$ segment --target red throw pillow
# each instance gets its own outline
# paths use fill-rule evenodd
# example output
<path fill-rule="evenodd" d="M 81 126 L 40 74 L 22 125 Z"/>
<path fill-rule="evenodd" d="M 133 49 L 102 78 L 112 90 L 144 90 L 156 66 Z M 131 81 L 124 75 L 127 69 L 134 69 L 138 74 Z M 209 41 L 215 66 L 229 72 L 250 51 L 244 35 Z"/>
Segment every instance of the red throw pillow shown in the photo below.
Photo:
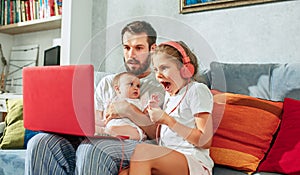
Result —
<path fill-rule="evenodd" d="M 261 163 L 258 169 L 259 171 L 274 172 L 292 175 L 300 174 L 300 139 L 299 135 L 300 131 L 300 101 L 289 98 L 285 98 L 284 103 L 282 121 L 277 137 L 272 147 L 265 160 L 261 162 Z"/>
<path fill-rule="evenodd" d="M 210 150 L 211 156 L 215 163 L 221 165 L 248 172 L 252 172 L 256 171 L 260 161 L 264 158 L 267 151 L 269 150 L 272 139 L 280 124 L 280 116 L 282 112 L 282 102 L 276 102 L 260 99 L 245 95 L 229 93 L 222 93 L 215 91 L 211 91 L 214 95 L 214 107 L 213 111 L 214 127 L 215 133 L 213 139 L 212 146 Z"/>

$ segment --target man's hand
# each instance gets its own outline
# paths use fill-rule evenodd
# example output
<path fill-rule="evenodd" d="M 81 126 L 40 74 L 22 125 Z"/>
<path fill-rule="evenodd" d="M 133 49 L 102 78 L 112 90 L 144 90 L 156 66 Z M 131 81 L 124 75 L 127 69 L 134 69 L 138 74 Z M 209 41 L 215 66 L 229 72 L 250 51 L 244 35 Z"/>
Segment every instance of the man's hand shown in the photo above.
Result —
<path fill-rule="evenodd" d="M 133 105 L 126 101 L 116 101 L 118 102 L 114 102 L 109 105 L 106 115 L 106 123 L 112 119 L 123 118 L 125 117 L 129 119 L 134 123 L 140 127 L 145 133 L 146 131 L 147 136 L 152 139 L 155 138 L 156 126 L 150 119 L 150 118 L 134 105 Z"/>
<path fill-rule="evenodd" d="M 112 119 L 123 118 L 127 116 L 130 116 L 131 106 L 127 101 L 123 100 L 124 101 L 119 101 L 111 103 L 108 107 L 106 114 L 106 123 Z"/>

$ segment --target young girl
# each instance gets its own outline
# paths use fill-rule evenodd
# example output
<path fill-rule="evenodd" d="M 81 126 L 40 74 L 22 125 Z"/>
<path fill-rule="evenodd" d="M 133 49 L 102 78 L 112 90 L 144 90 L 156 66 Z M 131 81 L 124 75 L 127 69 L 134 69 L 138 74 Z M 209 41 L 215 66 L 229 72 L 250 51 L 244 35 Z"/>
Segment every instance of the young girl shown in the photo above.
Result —
<path fill-rule="evenodd" d="M 161 126 L 159 145 L 143 144 L 138 144 L 131 158 L 130 164 L 130 168 L 120 174 L 141 175 L 139 174 L 148 175 L 155 174 L 168 175 L 178 174 L 183 175 L 212 175 L 213 162 L 209 155 L 209 150 L 213 133 L 211 112 L 213 107 L 213 100 L 211 92 L 205 84 L 200 83 L 193 81 L 193 77 L 196 73 L 198 68 L 197 59 L 187 46 L 182 42 L 178 42 L 170 41 L 159 45 L 152 55 L 153 66 L 157 81 L 163 86 L 166 92 L 165 99 L 164 109 L 158 108 L 155 101 L 151 101 L 148 109 L 149 115 L 152 121 Z"/>

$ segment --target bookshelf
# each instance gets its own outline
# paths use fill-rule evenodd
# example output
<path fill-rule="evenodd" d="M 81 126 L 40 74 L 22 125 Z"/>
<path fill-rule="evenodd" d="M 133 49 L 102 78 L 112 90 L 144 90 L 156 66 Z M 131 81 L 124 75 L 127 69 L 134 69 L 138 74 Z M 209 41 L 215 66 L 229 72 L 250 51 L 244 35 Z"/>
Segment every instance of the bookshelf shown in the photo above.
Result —
<path fill-rule="evenodd" d="M 62 1 L 64 0 L 0 0 L 0 33 L 11 34 L 11 35 L 24 33 L 40 31 L 45 30 L 56 29 L 61 27 Z"/>
<path fill-rule="evenodd" d="M 0 33 L 11 34 L 11 35 L 24 33 L 40 31 L 54 29 L 61 28 L 61 19 L 62 19 L 61 15 L 57 16 L 54 16 L 46 18 L 33 20 L 12 24 L 1 26 L 0 27 Z"/>
<path fill-rule="evenodd" d="M 47 18 L 31 20 L 23 22 L 12 24 L 0 26 L 0 36 L 0 42 L 7 41 L 5 46 L 7 51 L 11 47 L 15 45 L 26 44 L 39 44 L 42 52 L 52 46 L 46 43 L 52 42 L 52 38 L 48 42 L 49 38 L 47 37 L 55 35 L 53 38 L 61 38 L 61 48 L 60 63 L 61 65 L 78 64 L 86 64 L 91 63 L 90 50 L 90 46 L 92 38 L 92 18 L 93 0 L 62 0 L 63 4 L 62 7 L 62 15 L 49 17 Z M 45 31 L 46 35 L 44 39 L 43 35 L 40 39 L 40 33 L 34 34 L 38 31 Z M 56 36 L 56 30 L 53 34 L 52 29 L 60 29 L 59 36 Z M 39 62 L 44 61 L 40 59 L 43 58 L 43 53 L 38 56 L 40 57 Z M 32 43 L 31 41 L 28 37 L 32 37 Z M 60 2 L 61 0 L 55 0 Z"/>

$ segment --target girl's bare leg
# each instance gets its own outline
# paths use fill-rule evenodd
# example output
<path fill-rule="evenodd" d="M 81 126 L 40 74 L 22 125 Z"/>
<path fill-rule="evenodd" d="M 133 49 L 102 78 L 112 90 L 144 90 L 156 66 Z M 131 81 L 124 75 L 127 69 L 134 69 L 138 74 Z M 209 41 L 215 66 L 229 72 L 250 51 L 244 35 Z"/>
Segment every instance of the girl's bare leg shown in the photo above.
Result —
<path fill-rule="evenodd" d="M 168 175 L 172 174 L 189 175 L 189 170 L 188 166 L 187 161 L 184 155 L 176 151 L 163 147 L 155 145 L 145 144 L 138 144 L 131 158 L 129 174 L 132 175 Z"/>

